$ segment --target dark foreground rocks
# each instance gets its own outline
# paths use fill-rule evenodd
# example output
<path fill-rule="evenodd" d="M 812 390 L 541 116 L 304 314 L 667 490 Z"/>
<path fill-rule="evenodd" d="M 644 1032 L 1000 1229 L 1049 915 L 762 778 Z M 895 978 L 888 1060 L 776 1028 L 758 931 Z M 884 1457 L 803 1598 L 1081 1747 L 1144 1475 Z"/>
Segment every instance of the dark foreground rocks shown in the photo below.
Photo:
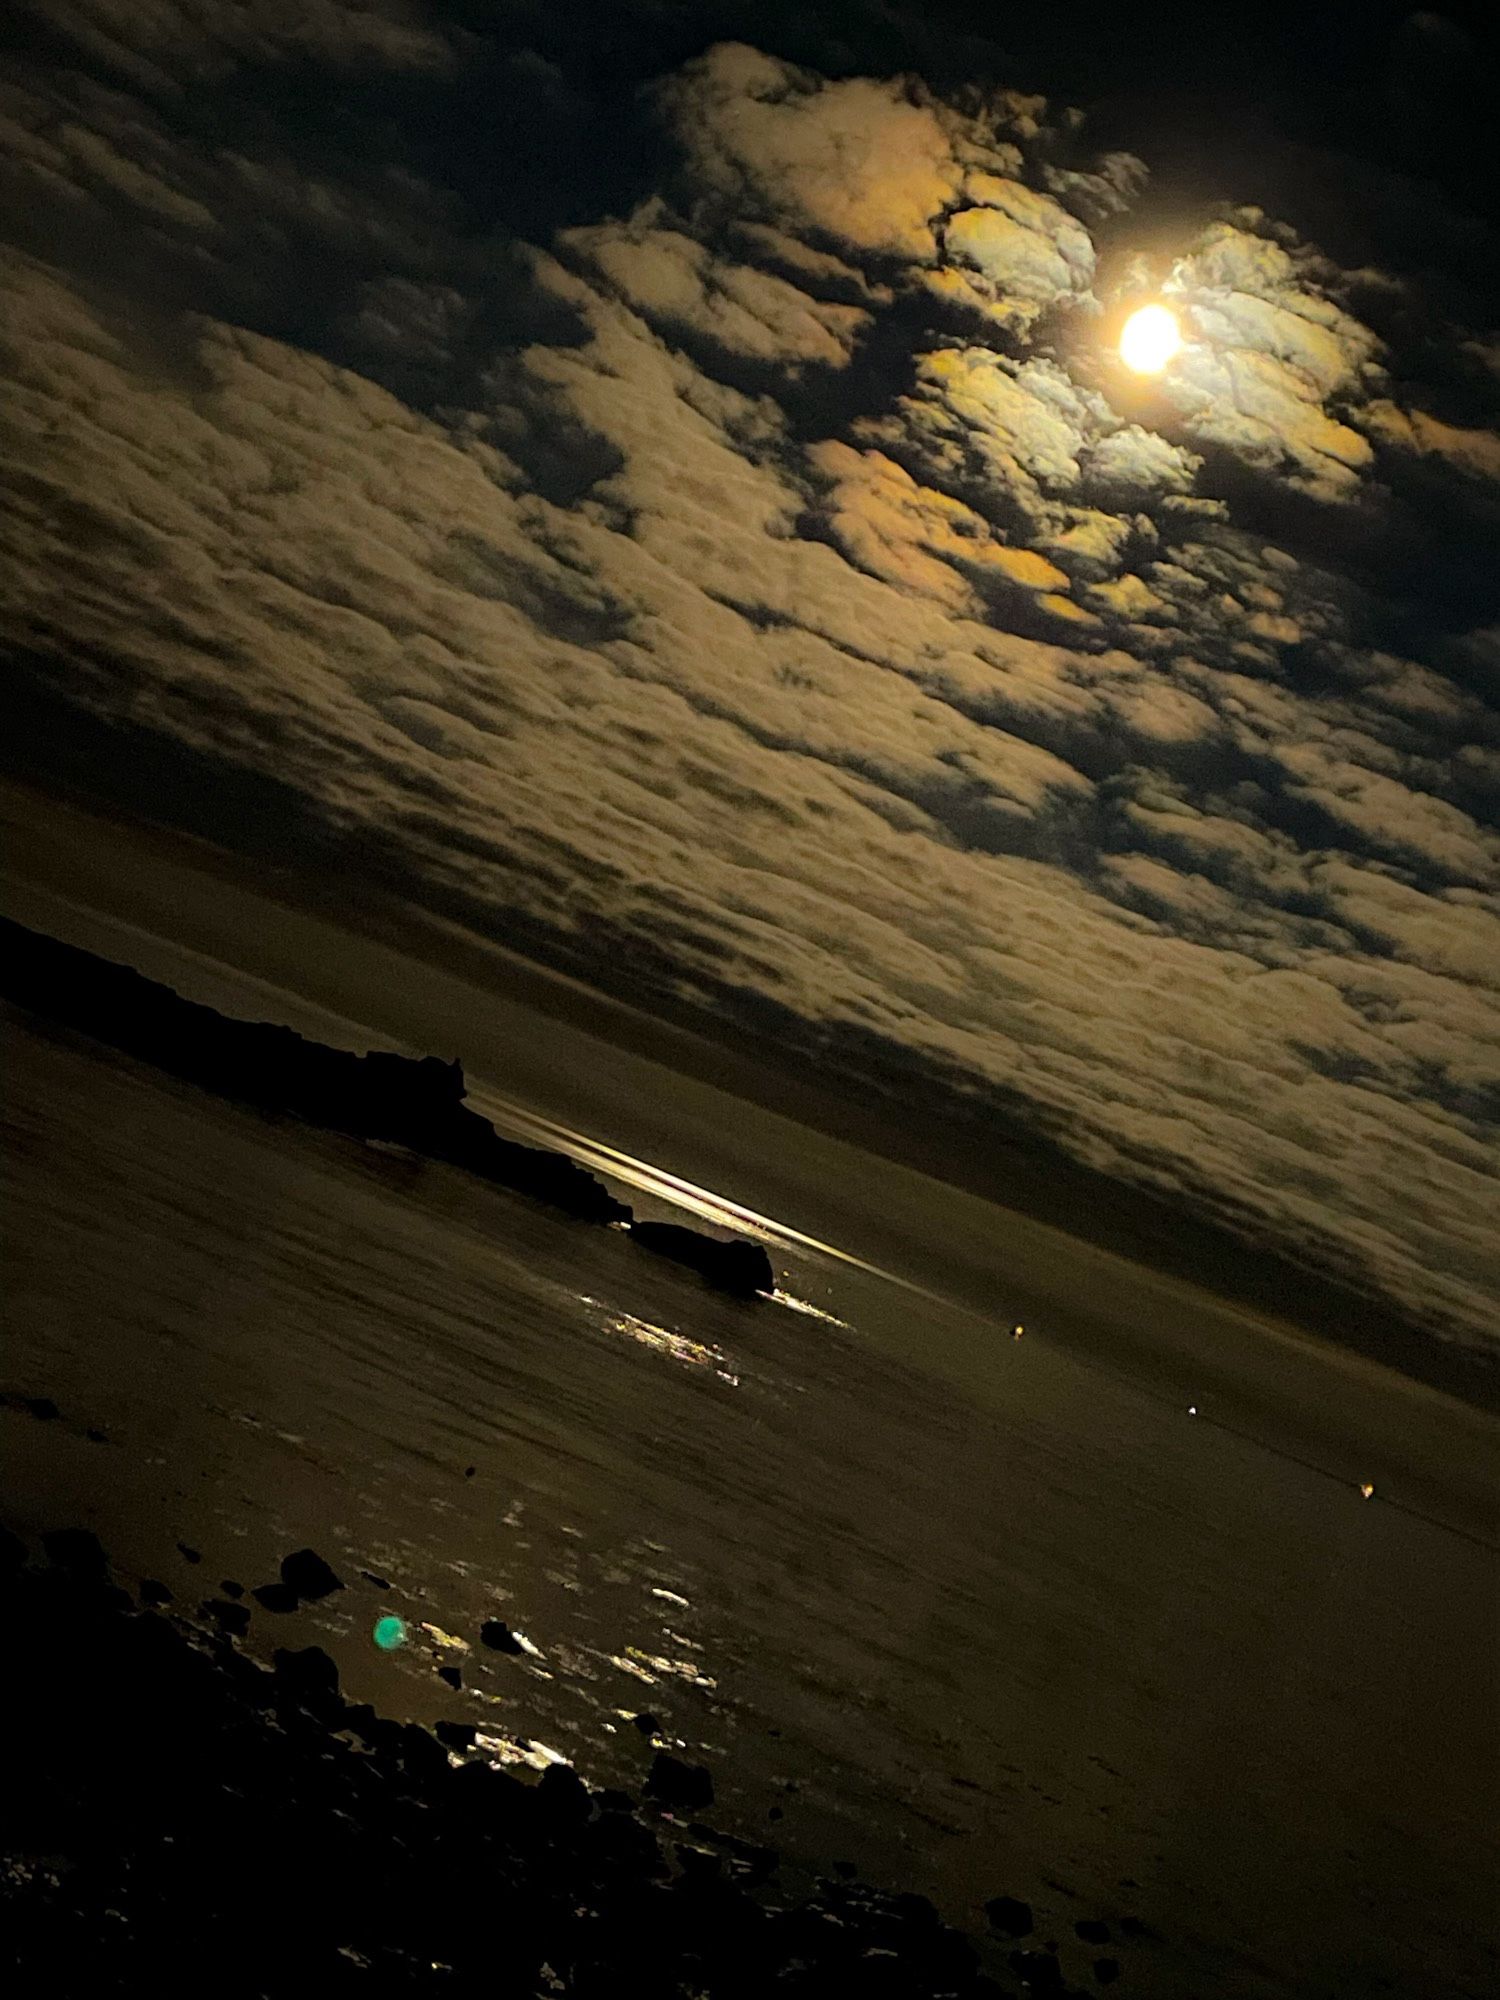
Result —
<path fill-rule="evenodd" d="M 112 1580 L 97 1542 L 66 1531 L 49 1539 L 47 1563 L 12 1536 L 0 1544 L 0 1726 L 5 1732 L 0 1810 L 0 1967 L 7 1996 L 159 1993 L 167 1967 L 217 1996 L 421 1993 L 671 1999 L 752 2000 L 781 1995 L 982 2000 L 1016 1989 L 981 1973 L 976 1947 L 920 1896 L 887 1894 L 846 1878 L 798 1898 L 781 1884 L 777 1854 L 617 1791 L 595 1794 L 566 1766 L 527 1782 L 472 1755 L 473 1728 L 457 1722 L 432 1733 L 344 1701 L 334 1660 L 316 1646 L 278 1648 L 270 1671 L 243 1655 L 225 1633 L 192 1628 L 138 1603 Z M 658 1791 L 705 1803 L 712 1793 L 699 1774 L 657 1758 Z"/>
<path fill-rule="evenodd" d="M 562 1153 L 508 1141 L 465 1103 L 466 1087 L 461 1063 L 380 1051 L 359 1055 L 322 1044 L 281 1025 L 229 1018 L 121 965 L 0 917 L 0 995 L 45 1019 L 84 1034 L 228 1099 L 446 1163 L 592 1223 L 632 1225 L 632 1211 L 593 1174 Z M 693 1269 L 718 1288 L 746 1298 L 774 1290 L 774 1275 L 764 1249 L 748 1242 L 715 1238 L 678 1225 L 651 1223 L 633 1227 L 630 1234 L 645 1247 Z M 55 1404 L 34 1414 L 57 1416 Z"/>

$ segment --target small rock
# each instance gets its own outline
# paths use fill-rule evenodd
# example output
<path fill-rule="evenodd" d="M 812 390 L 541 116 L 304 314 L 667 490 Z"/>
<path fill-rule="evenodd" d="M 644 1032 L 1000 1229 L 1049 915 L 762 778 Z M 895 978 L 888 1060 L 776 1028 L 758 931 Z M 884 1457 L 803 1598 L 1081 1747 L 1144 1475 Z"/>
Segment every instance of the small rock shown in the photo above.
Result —
<path fill-rule="evenodd" d="M 178 1551 L 189 1564 L 199 1564 L 202 1559 L 201 1552 L 180 1541 L 176 1545 Z"/>
<path fill-rule="evenodd" d="M 284 1583 L 275 1582 L 254 1588 L 251 1594 L 257 1603 L 264 1609 L 273 1613 L 286 1614 L 298 1610 L 301 1601 L 296 1591 Z"/>
<path fill-rule="evenodd" d="M 888 1905 L 891 1915 L 904 1924 L 931 1930 L 938 1929 L 940 1922 L 939 1912 L 929 1898 L 913 1892 L 903 1892 L 893 1896 Z"/>
<path fill-rule="evenodd" d="M 437 1676 L 456 1692 L 462 1689 L 462 1677 L 461 1670 L 457 1667 L 444 1665 L 437 1668 Z"/>
<path fill-rule="evenodd" d="M 487 1619 L 480 1628 L 480 1642 L 488 1649 L 510 1655 L 520 1655 L 524 1649 L 516 1636 L 505 1622 L 497 1619 Z"/>
<path fill-rule="evenodd" d="M 39 1420 L 49 1421 L 59 1419 L 61 1413 L 57 1404 L 50 1397 L 26 1397 L 21 1400 L 29 1413 Z"/>
<path fill-rule="evenodd" d="M 1074 1929 L 1076 1936 L 1084 1942 L 1095 1944 L 1104 1944 L 1110 1941 L 1111 1934 L 1109 1924 L 1101 1920 L 1086 1919 L 1075 1922 Z"/>
<path fill-rule="evenodd" d="M 1051 1952 L 1040 1950 L 1018 1950 L 1010 1953 L 1007 1958 L 1011 1968 L 1035 1994 L 1062 1994 L 1066 1988 L 1059 1961 Z"/>
<path fill-rule="evenodd" d="M 477 1472 L 477 1466 L 471 1465 L 465 1468 L 464 1476 L 467 1480 L 475 1477 Z"/>
<path fill-rule="evenodd" d="M 43 1547 L 50 1563 L 55 1567 L 79 1574 L 102 1576 L 107 1570 L 107 1558 L 98 1538 L 90 1531 L 77 1528 L 48 1531 L 42 1536 Z"/>
<path fill-rule="evenodd" d="M 380 1590 L 389 1590 L 391 1586 L 388 1580 L 378 1573 L 365 1569 L 361 1569 L 360 1574 L 363 1579 L 374 1587 Z"/>
<path fill-rule="evenodd" d="M 244 1594 L 244 1586 L 238 1582 L 231 1579 L 222 1579 L 220 1586 L 221 1592 L 226 1596 L 236 1600 L 242 1598 Z"/>
<path fill-rule="evenodd" d="M 565 1763 L 550 1764 L 543 1773 L 536 1789 L 537 1801 L 554 1825 L 579 1825 L 589 1817 L 592 1809 L 592 1797 L 587 1786 L 573 1767 Z"/>
<path fill-rule="evenodd" d="M 222 1599 L 208 1599 L 200 1605 L 200 1614 L 211 1619 L 224 1631 L 240 1637 L 247 1635 L 250 1627 L 250 1614 L 248 1608 L 242 1604 Z"/>
<path fill-rule="evenodd" d="M 1029 1935 L 1034 1928 L 1034 1913 L 1028 1902 L 1009 1896 L 996 1896 L 985 1903 L 984 1912 L 992 1928 L 1003 1936 L 1015 1938 Z"/>
<path fill-rule="evenodd" d="M 1094 1978 L 1102 1985 L 1112 1984 L 1121 1976 L 1121 1967 L 1119 1961 L 1112 1957 L 1105 1956 L 1095 1960 L 1093 1966 Z"/>
<path fill-rule="evenodd" d="M 108 1442 L 106 1433 L 99 1429 L 91 1427 L 86 1430 L 85 1434 L 87 1441 L 96 1444 L 103 1444 Z"/>
<path fill-rule="evenodd" d="M 160 1607 L 173 1601 L 173 1593 L 164 1583 L 152 1578 L 146 1578 L 141 1581 L 139 1595 L 142 1602 L 148 1606 Z"/>
<path fill-rule="evenodd" d="M 305 1548 L 285 1557 L 280 1566 L 281 1580 L 305 1602 L 318 1601 L 344 1588 L 342 1581 L 322 1557 L 310 1548 Z"/>
<path fill-rule="evenodd" d="M 314 1646 L 298 1650 L 276 1649 L 273 1656 L 274 1669 L 278 1679 L 291 1694 L 300 1698 L 327 1699 L 337 1695 L 339 1683 L 336 1664 L 323 1649 Z"/>
<path fill-rule="evenodd" d="M 661 1726 L 660 1719 L 651 1712 L 640 1712 L 631 1718 L 633 1726 L 643 1735 L 652 1736 L 659 1733 Z"/>
<path fill-rule="evenodd" d="M 466 1751 L 473 1747 L 476 1731 L 474 1725 L 459 1721 L 438 1720 L 433 1726 L 433 1734 L 446 1748 L 457 1751 Z"/>
<path fill-rule="evenodd" d="M 406 1770 L 419 1780 L 435 1778 L 448 1770 L 446 1748 L 438 1742 L 435 1736 L 415 1723 L 401 1729 L 399 1740 L 399 1755 Z"/>
<path fill-rule="evenodd" d="M 702 1767 L 689 1764 L 663 1751 L 658 1751 L 653 1758 L 645 1784 L 645 1791 L 670 1809 L 693 1811 L 711 1806 L 714 1801 L 714 1789 L 710 1773 Z"/>

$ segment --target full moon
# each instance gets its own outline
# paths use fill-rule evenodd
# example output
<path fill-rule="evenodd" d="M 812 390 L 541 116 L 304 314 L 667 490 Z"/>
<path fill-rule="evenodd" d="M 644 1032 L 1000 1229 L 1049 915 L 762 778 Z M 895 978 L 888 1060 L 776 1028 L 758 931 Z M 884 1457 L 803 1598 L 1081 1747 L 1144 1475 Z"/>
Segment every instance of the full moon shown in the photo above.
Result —
<path fill-rule="evenodd" d="M 1162 304 L 1149 304 L 1132 313 L 1125 323 L 1120 338 L 1120 355 L 1127 367 L 1137 373 L 1152 374 L 1161 372 L 1183 344 L 1175 315 Z"/>

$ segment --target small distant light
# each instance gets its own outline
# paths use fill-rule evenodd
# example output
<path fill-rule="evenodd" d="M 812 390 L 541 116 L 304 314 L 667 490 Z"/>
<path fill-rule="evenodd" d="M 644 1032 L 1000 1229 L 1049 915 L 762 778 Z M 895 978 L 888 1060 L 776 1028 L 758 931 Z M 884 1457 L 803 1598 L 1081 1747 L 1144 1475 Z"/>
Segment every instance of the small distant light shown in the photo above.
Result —
<path fill-rule="evenodd" d="M 1190 1405 L 1187 1410 L 1187 1414 L 1192 1417 L 1196 1417 L 1198 1413 L 1197 1405 Z"/>
<path fill-rule="evenodd" d="M 1363 1482 L 1359 1488 L 1362 1498 L 1369 1500 L 1374 1497 L 1375 1489 L 1373 1483 L 1367 1482 Z"/>
<path fill-rule="evenodd" d="M 1018 1323 L 1013 1326 L 1011 1330 L 1011 1337 L 1016 1340 L 1020 1339 L 1024 1336 L 1025 1330 L 1024 1325 Z"/>
<path fill-rule="evenodd" d="M 380 1650 L 392 1651 L 406 1643 L 408 1636 L 408 1627 L 403 1619 L 395 1615 L 385 1615 L 377 1620 L 373 1629 L 373 1641 Z"/>

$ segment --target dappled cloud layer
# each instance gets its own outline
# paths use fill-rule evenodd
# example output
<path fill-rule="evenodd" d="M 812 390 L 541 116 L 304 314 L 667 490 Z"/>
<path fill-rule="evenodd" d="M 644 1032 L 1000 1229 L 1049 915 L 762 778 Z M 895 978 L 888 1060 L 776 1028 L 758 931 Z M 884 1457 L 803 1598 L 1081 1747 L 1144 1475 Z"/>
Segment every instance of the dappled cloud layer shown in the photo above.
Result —
<path fill-rule="evenodd" d="M 0 101 L 4 214 L 4 643 L 70 699 L 289 784 L 332 825 L 375 828 L 400 855 L 414 901 L 458 891 L 475 911 L 524 911 L 587 962 L 649 944 L 676 992 L 729 1021 L 771 1001 L 812 1048 L 883 1047 L 923 1076 L 1002 1097 L 1082 1160 L 1196 1206 L 1393 1299 L 1448 1336 L 1474 1341 L 1495 1325 L 1500 942 L 1494 542 L 1500 515 L 1495 333 L 1435 315 L 1400 269 L 1345 269 L 1256 207 L 1224 207 L 1146 274 L 1129 252 L 1151 162 L 1093 153 L 1078 117 L 1019 93 L 942 102 L 914 78 L 829 80 L 732 44 L 664 75 L 642 105 L 671 162 L 645 204 L 524 240 L 478 219 L 461 191 L 316 134 L 231 112 L 245 80 L 317 68 L 434 94 L 466 49 L 403 9 L 74 2 L 56 9 L 58 60 L 15 69 Z M 1178 310 L 1186 346 L 1161 378 L 1125 375 L 1112 346 L 1123 306 L 1149 289 Z"/>

